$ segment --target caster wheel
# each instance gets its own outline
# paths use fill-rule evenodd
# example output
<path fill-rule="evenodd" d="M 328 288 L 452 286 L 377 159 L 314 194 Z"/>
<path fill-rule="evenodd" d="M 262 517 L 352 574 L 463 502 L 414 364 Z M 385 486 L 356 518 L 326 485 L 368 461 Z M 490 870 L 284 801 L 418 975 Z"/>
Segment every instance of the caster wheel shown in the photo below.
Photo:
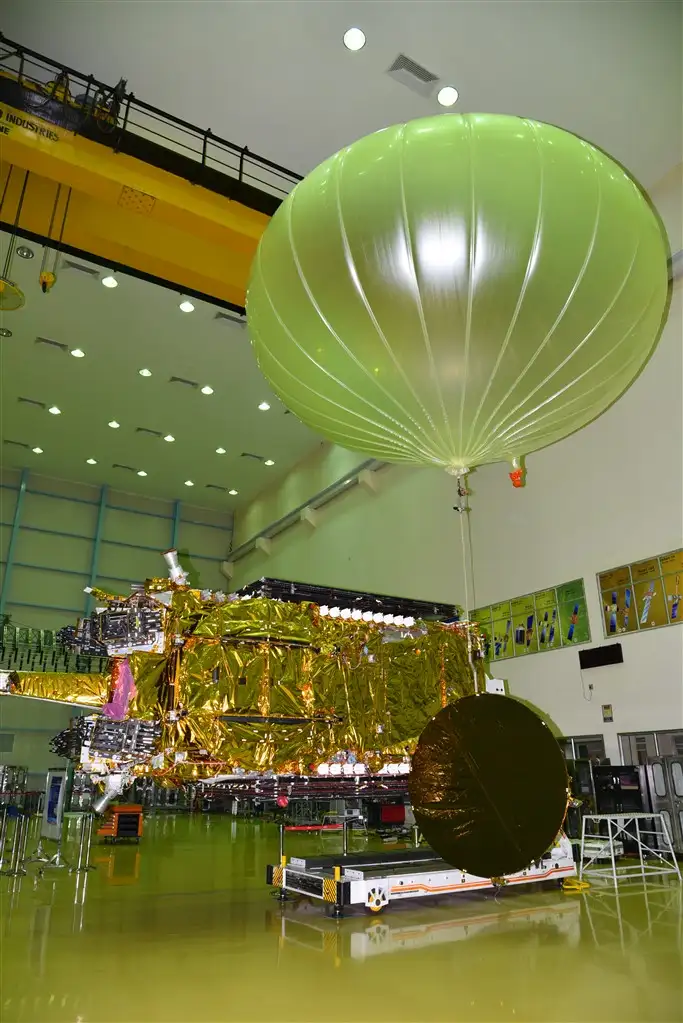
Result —
<path fill-rule="evenodd" d="M 372 888 L 368 893 L 366 903 L 366 908 L 372 912 L 380 912 L 388 903 L 388 897 L 385 890 L 380 888 Z"/>

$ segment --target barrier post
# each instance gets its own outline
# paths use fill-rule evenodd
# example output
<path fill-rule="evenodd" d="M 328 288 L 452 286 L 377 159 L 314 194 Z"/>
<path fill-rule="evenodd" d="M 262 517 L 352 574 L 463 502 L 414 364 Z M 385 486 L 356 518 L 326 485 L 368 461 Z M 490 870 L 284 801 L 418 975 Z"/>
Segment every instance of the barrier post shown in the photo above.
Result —
<path fill-rule="evenodd" d="M 88 862 L 91 848 L 92 837 L 93 821 L 94 815 L 91 813 L 85 813 L 81 815 L 81 820 L 77 866 L 69 868 L 69 873 L 82 873 L 96 868 Z"/>
<path fill-rule="evenodd" d="M 27 872 L 23 865 L 25 860 L 25 850 L 28 833 L 28 818 L 23 814 L 17 815 L 12 841 L 12 846 L 9 861 L 9 869 L 2 870 L 2 874 L 10 876 L 26 875 Z"/>

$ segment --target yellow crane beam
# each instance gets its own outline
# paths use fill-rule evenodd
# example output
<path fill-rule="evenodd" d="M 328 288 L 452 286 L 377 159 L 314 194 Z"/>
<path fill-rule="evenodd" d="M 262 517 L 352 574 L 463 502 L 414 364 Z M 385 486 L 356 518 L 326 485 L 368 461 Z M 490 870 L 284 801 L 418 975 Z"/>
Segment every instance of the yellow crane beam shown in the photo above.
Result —
<path fill-rule="evenodd" d="M 242 308 L 250 267 L 260 237 L 270 216 L 150 164 L 0 102 L 0 195 L 5 192 L 1 218 L 5 224 L 14 224 L 25 171 L 30 172 L 18 221 L 19 230 L 47 237 L 52 219 L 52 239 L 58 238 L 64 219 L 63 245 L 88 253 L 106 264 L 120 264 L 174 284 L 181 290 L 197 292 Z"/>

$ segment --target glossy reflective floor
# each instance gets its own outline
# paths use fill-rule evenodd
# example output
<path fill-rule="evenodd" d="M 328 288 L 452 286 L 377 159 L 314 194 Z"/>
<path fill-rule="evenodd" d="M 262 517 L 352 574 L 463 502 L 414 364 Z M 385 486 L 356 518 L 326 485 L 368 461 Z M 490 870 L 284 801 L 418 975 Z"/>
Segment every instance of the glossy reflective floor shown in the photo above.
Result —
<path fill-rule="evenodd" d="M 336 1021 L 340 1022 L 515 1021 L 519 1023 L 642 1021 L 677 1023 L 683 1019 L 683 944 L 680 885 L 663 883 L 625 889 L 617 898 L 610 890 L 593 888 L 587 895 L 563 895 L 556 887 L 421 901 L 374 916 L 360 912 L 339 921 L 326 917 L 319 904 L 290 902 L 282 909 L 264 883 L 265 863 L 277 860 L 276 826 L 215 817 L 176 816 L 149 820 L 141 846 L 94 846 L 86 886 L 64 870 L 14 879 L 2 877 L 2 919 L 0 1020 L 4 1023 L 147 1023 Z M 295 835 L 287 851 L 336 851 L 339 836 Z"/>

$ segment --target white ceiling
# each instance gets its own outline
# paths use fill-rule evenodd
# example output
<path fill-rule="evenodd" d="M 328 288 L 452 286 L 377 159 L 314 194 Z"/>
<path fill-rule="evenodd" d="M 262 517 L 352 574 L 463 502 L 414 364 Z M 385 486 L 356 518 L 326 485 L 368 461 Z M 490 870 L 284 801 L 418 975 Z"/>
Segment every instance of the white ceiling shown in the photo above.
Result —
<path fill-rule="evenodd" d="M 229 510 L 250 500 L 321 442 L 272 395 L 255 363 L 246 328 L 214 317 L 224 311 L 195 299 L 193 313 L 180 312 L 178 293 L 128 276 L 118 275 L 119 287 L 110 290 L 101 284 L 102 268 L 68 255 L 53 290 L 44 296 L 37 283 L 42 250 L 36 243 L 18 241 L 36 253 L 32 260 L 14 257 L 11 276 L 26 293 L 25 308 L 2 316 L 2 326 L 13 330 L 12 338 L 0 338 L 2 465 L 12 468 L 31 467 L 42 474 L 112 487 L 152 497 L 186 500 L 194 505 Z M 86 352 L 82 359 L 34 340 L 40 336 Z M 184 384 L 168 382 L 171 375 L 214 388 L 209 396 Z M 37 406 L 19 402 L 19 397 L 59 407 L 59 416 Z M 93 278 L 68 267 L 68 261 L 98 271 Z M 271 467 L 242 456 L 243 451 L 275 461 Z M 137 427 L 175 437 L 173 443 L 138 431 Z M 113 468 L 115 463 L 148 473 L 144 478 L 127 469 Z M 7 441 L 43 448 L 42 455 Z M 0 234 L 0 249 L 6 252 L 7 236 Z M 257 409 L 264 400 L 271 404 L 269 412 Z M 150 369 L 152 377 L 140 377 L 140 368 Z M 121 423 L 117 430 L 107 425 L 112 419 Z M 226 448 L 226 455 L 215 454 L 218 447 Z M 95 458 L 97 465 L 87 465 L 86 458 Z M 217 491 L 206 484 L 227 488 Z"/>
<path fill-rule="evenodd" d="M 4 0 L 2 30 L 9 37 L 114 85 L 122 75 L 138 97 L 302 173 L 354 139 L 390 124 L 440 111 L 435 100 L 419 97 L 383 74 L 401 51 L 461 90 L 456 111 L 513 113 L 548 121 L 584 136 L 618 158 L 648 187 L 682 159 L 682 5 L 676 0 L 380 0 L 241 0 L 154 0 L 150 2 L 55 0 Z M 354 24 L 366 31 L 367 46 L 355 54 L 342 46 L 343 31 Z"/>
<path fill-rule="evenodd" d="M 401 51 L 461 91 L 455 110 L 515 113 L 553 122 L 598 144 L 626 165 L 648 187 L 681 161 L 683 92 L 680 3 L 675 0 L 473 0 L 342 2 L 335 0 L 250 0 L 243 2 L 97 0 L 4 0 L 2 31 L 10 38 L 114 85 L 122 75 L 138 97 L 302 173 L 350 141 L 386 125 L 440 111 L 435 99 L 418 96 L 384 74 Z M 113 292 L 74 270 L 63 272 L 52 294 L 43 297 L 36 284 L 40 250 L 35 261 L 15 260 L 13 275 L 27 291 L 27 308 L 4 318 L 15 337 L 2 341 L 3 436 L 45 449 L 40 457 L 6 444 L 1 457 L 10 466 L 33 464 L 43 473 L 226 509 L 249 500 L 320 442 L 273 399 L 254 362 L 245 330 L 214 319 L 216 308 L 198 302 L 195 313 L 182 315 L 175 293 L 128 277 Z M 355 54 L 342 47 L 342 33 L 353 24 L 364 28 L 366 47 Z M 86 351 L 83 360 L 33 343 L 38 334 Z M 212 385 L 216 392 L 208 397 L 167 381 L 172 374 Z M 60 406 L 60 417 L 17 402 L 19 395 Z M 170 444 L 135 432 L 136 426 L 173 434 L 177 440 Z M 272 469 L 239 456 L 246 451 L 276 460 Z M 145 478 L 111 466 L 116 462 L 149 472 Z M 211 483 L 240 491 L 237 498 L 205 487 Z M 272 411 L 259 413 L 256 405 L 268 397 Z M 154 372 L 148 380 L 137 375 L 143 365 Z M 122 424 L 118 431 L 106 427 L 112 417 Z"/>

